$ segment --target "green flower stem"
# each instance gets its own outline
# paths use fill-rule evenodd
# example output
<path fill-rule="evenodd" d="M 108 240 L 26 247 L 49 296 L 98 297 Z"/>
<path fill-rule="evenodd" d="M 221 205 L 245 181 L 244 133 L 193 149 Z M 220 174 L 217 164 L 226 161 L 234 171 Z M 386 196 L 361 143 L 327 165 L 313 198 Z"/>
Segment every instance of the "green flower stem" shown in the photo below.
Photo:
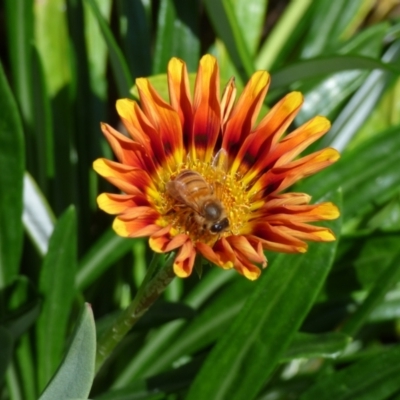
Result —
<path fill-rule="evenodd" d="M 166 288 L 175 276 L 172 266 L 176 255 L 172 253 L 163 267 L 158 267 L 159 254 L 154 254 L 145 278 L 132 302 L 126 310 L 120 315 L 109 329 L 100 337 L 97 348 L 96 363 L 96 372 L 98 372 L 106 360 L 110 355 L 114 349 L 137 322 L 146 312 Z"/>

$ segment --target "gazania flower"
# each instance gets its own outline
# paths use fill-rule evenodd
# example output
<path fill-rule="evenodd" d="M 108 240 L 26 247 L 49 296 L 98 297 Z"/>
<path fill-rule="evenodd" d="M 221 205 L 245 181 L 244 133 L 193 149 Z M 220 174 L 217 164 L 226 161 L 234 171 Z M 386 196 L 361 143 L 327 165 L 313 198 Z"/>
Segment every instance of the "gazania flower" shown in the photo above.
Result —
<path fill-rule="evenodd" d="M 102 129 L 119 162 L 102 159 L 94 161 L 94 169 L 124 194 L 103 193 L 98 198 L 98 206 L 107 213 L 117 215 L 112 226 L 117 234 L 126 237 L 149 237 L 150 247 L 156 252 L 178 251 L 173 266 L 176 276 L 186 277 L 191 274 L 196 256 L 201 256 L 223 269 L 235 269 L 249 279 L 255 280 L 267 263 L 263 250 L 303 254 L 307 249 L 306 241 L 335 241 L 333 233 L 327 228 L 309 224 L 311 222 L 335 219 L 339 214 L 337 207 L 329 202 L 310 205 L 310 196 L 303 193 L 283 192 L 293 183 L 326 167 L 340 158 L 336 150 L 327 148 L 301 158 L 297 157 L 304 149 L 327 132 L 331 123 L 319 115 L 284 137 L 286 130 L 300 109 L 303 99 L 299 92 L 290 93 L 280 101 L 257 123 L 257 119 L 271 79 L 266 71 L 255 72 L 235 103 L 236 91 L 233 78 L 228 83 L 220 99 L 218 66 L 215 57 L 207 55 L 201 59 L 196 79 L 193 98 L 190 92 L 188 75 L 185 63 L 176 57 L 170 60 L 168 67 L 169 104 L 160 97 L 146 78 L 136 79 L 141 104 L 125 98 L 117 102 L 117 110 L 130 136 L 125 136 L 106 124 L 102 124 Z"/>

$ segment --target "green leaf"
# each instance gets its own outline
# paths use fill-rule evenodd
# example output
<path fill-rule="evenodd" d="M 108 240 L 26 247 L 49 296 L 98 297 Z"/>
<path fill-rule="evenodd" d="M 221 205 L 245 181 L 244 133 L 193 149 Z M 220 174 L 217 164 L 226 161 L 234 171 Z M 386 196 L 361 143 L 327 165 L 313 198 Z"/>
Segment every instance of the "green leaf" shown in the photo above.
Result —
<path fill-rule="evenodd" d="M 316 115 L 323 115 L 329 118 L 336 117 L 337 111 L 342 106 L 344 101 L 359 88 L 366 78 L 369 73 L 365 70 L 352 70 L 336 73 L 329 76 L 321 82 L 315 85 L 315 79 L 305 82 L 298 88 L 304 95 L 304 102 L 300 111 L 296 118 L 296 124 L 300 125 Z M 381 54 L 385 36 L 390 28 L 387 23 L 374 25 L 364 30 L 341 47 L 340 54 L 357 55 L 375 58 L 379 58 Z"/>
<path fill-rule="evenodd" d="M 222 40 L 227 48 L 231 58 L 242 80 L 246 81 L 254 71 L 254 66 L 249 52 L 247 48 L 246 43 L 242 35 L 237 19 L 234 13 L 232 3 L 228 0 L 215 1 L 213 0 L 206 0 L 204 2 L 208 15 L 216 33 Z"/>
<path fill-rule="evenodd" d="M 49 0 L 49 1 L 38 3 L 34 9 L 35 13 L 35 43 L 38 49 L 45 74 L 46 80 L 46 86 L 51 97 L 55 96 L 62 88 L 69 84 L 72 78 L 70 64 L 69 65 L 68 32 L 66 14 L 63 9 L 64 5 L 64 0 Z"/>
<path fill-rule="evenodd" d="M 400 252 L 398 252 L 389 266 L 382 271 L 367 297 L 355 312 L 347 320 L 340 330 L 347 334 L 353 336 L 358 332 L 373 310 L 384 298 L 386 294 L 394 285 L 400 281 Z"/>
<path fill-rule="evenodd" d="M 34 123 L 34 103 L 32 87 L 34 83 L 33 81 L 32 48 L 33 24 L 32 2 L 24 0 L 5 0 L 5 25 L 7 29 L 8 49 L 10 60 L 11 81 L 17 103 L 18 103 L 24 127 L 27 131 L 31 130 Z M 25 131 L 27 143 L 27 154 L 31 153 L 33 149 L 29 149 L 29 135 Z"/>
<path fill-rule="evenodd" d="M 90 6 L 87 1 L 83 2 L 84 7 L 85 25 L 85 35 L 90 78 L 91 90 L 94 95 L 100 100 L 105 101 L 107 94 L 107 81 L 106 77 L 107 57 L 107 44 L 102 34 L 96 19 L 90 8 Z M 109 21 L 111 10 L 111 0 L 96 0 L 100 13 L 105 21 Z M 99 104 L 96 109 L 98 118 L 99 117 L 105 114 L 100 111 L 101 105 Z"/>
<path fill-rule="evenodd" d="M 333 399 L 338 400 L 383 400 L 387 399 L 393 394 L 400 389 L 400 346 L 390 348 L 376 355 L 363 359 L 355 364 L 327 376 L 323 376 L 308 390 L 300 397 L 300 400 L 329 400 Z"/>
<path fill-rule="evenodd" d="M 172 56 L 180 57 L 186 62 L 189 71 L 196 71 L 200 52 L 199 29 L 198 12 L 199 0 L 193 0 L 189 2 L 185 0 L 161 0 L 160 5 L 157 24 L 157 34 L 156 39 L 153 69 L 153 73 L 157 74 L 165 72 L 169 61 Z"/>
<path fill-rule="evenodd" d="M 343 150 L 360 128 L 376 106 L 384 91 L 393 81 L 393 75 L 383 69 L 380 71 L 373 71 L 364 83 L 347 104 L 338 116 L 327 135 L 326 134 L 318 144 L 323 147 L 328 145 L 339 150 Z M 400 54 L 400 39 L 389 47 L 382 59 L 388 66 L 390 62 L 399 60 Z M 396 67 L 397 75 L 400 70 Z"/>
<path fill-rule="evenodd" d="M 22 210 L 24 159 L 24 141 L 21 121 L 16 104 L 9 87 L 3 70 L 0 64 L 0 107 L 1 111 L 0 118 L 0 192 L 0 288 L 7 286 L 15 277 L 18 273 L 23 241 Z"/>
<path fill-rule="evenodd" d="M 393 321 L 400 319 L 400 300 L 396 299 L 390 300 L 390 299 L 386 300 L 380 304 L 373 309 L 368 318 L 368 322 L 372 322 Z"/>
<path fill-rule="evenodd" d="M 254 291 L 237 317 L 223 337 L 212 350 L 190 389 L 187 399 L 191 400 L 208 398 L 251 399 L 255 397 L 273 371 L 313 303 L 330 269 L 336 250 L 336 242 L 320 244 L 312 244 L 307 254 L 301 255 L 279 255 L 264 273 L 255 286 Z M 340 230 L 340 219 L 329 224 L 337 235 Z M 335 204 L 340 203 L 340 198 L 337 193 L 334 199 Z"/>
<path fill-rule="evenodd" d="M 199 356 L 194 359 L 180 366 L 150 377 L 144 379 L 140 379 L 130 382 L 120 389 L 110 391 L 96 398 L 96 400 L 118 400 L 147 399 L 151 400 L 166 399 L 167 393 L 174 393 L 188 387 L 204 360 L 204 356 Z"/>
<path fill-rule="evenodd" d="M 272 73 L 271 86 L 271 90 L 288 86 L 297 81 L 309 79 L 330 74 L 341 71 L 362 69 L 367 70 L 377 69 L 398 75 L 400 72 L 395 63 L 383 62 L 370 57 L 349 55 L 336 55 L 334 56 L 328 56 L 306 60 L 303 60 L 280 69 L 276 72 Z"/>
<path fill-rule="evenodd" d="M 281 358 L 282 361 L 289 361 L 298 358 L 311 358 L 315 357 L 334 358 L 339 355 L 351 341 L 350 337 L 342 333 L 336 332 L 320 334 L 309 334 L 298 332 L 290 344 L 290 345 Z"/>
<path fill-rule="evenodd" d="M 192 355 L 212 344 L 224 334 L 242 308 L 253 286 L 252 282 L 247 281 L 239 278 L 226 287 L 221 289 L 198 315 L 180 333 L 154 360 L 143 367 L 147 375 L 152 375 L 168 368 L 183 355 Z"/>
<path fill-rule="evenodd" d="M 7 385 L 10 392 L 14 392 L 15 387 L 17 392 L 21 392 L 20 397 L 16 396 L 14 398 L 22 398 L 28 400 L 37 400 L 35 372 L 32 357 L 32 343 L 28 335 L 22 335 L 28 330 L 39 315 L 41 303 L 36 289 L 27 277 L 23 276 L 18 276 L 12 284 L 8 286 L 2 295 L 7 301 L 7 312 L 1 322 L 12 336 L 13 340 L 16 344 L 12 362 L 7 377 Z M 14 370 L 18 367 L 18 373 Z"/>
<path fill-rule="evenodd" d="M 139 1 L 119 1 L 117 4 L 119 12 L 121 37 L 122 41 L 122 47 L 131 72 L 134 77 L 147 76 L 151 75 L 151 33 L 150 18 L 146 18 L 146 11 L 143 2 Z"/>
<path fill-rule="evenodd" d="M 142 346 L 136 356 L 131 361 L 122 373 L 118 376 L 112 388 L 123 388 L 136 377 L 140 376 L 145 376 L 157 373 L 160 369 L 165 367 L 164 362 L 169 363 L 168 357 L 174 352 L 173 347 L 180 347 L 178 335 L 185 323 L 184 321 L 173 321 L 152 334 L 152 340 L 147 342 L 144 346 Z M 201 280 L 190 292 L 184 300 L 186 304 L 194 309 L 198 309 L 211 298 L 215 296 L 226 283 L 233 279 L 237 274 L 233 271 L 225 271 L 218 268 L 214 267 L 203 276 Z"/>
<path fill-rule="evenodd" d="M 292 0 L 287 6 L 274 26 L 262 46 L 256 60 L 256 68 L 259 69 L 269 70 L 270 69 L 285 46 L 289 47 L 291 42 L 297 41 L 298 35 L 296 35 L 296 30 L 300 28 L 302 24 L 305 25 L 305 15 L 312 1 L 313 0 Z"/>
<path fill-rule="evenodd" d="M 25 173 L 24 178 L 24 201 L 23 220 L 24 226 L 28 234 L 40 255 L 44 256 L 47 252 L 49 240 L 54 228 L 54 222 L 55 218 L 53 213 L 48 204 L 46 199 L 34 180 L 28 173 Z"/>
<path fill-rule="evenodd" d="M 46 196 L 50 196 L 51 192 L 51 186 L 48 181 L 55 176 L 55 162 L 53 128 L 53 120 L 51 98 L 48 96 L 43 66 L 37 48 L 33 46 L 32 53 L 32 61 L 33 89 L 33 109 L 34 117 L 33 126 L 29 126 L 29 130 L 26 135 L 27 139 L 26 147 L 28 151 L 27 158 L 27 169 L 35 178 L 39 186 Z M 57 132 L 60 130 L 57 124 Z"/>
<path fill-rule="evenodd" d="M 1 350 L 0 355 L 0 383 L 2 383 L 8 366 L 12 358 L 13 349 L 14 341 L 11 333 L 4 327 L 0 326 L 0 346 Z"/>
<path fill-rule="evenodd" d="M 8 286 L 3 295 L 7 300 L 7 312 L 1 322 L 13 336 L 14 340 L 18 339 L 23 333 L 27 331 L 37 318 L 39 314 L 41 306 L 40 300 L 36 291 L 31 282 L 25 276 L 18 276 L 11 285 Z"/>
<path fill-rule="evenodd" d="M 60 366 L 41 396 L 39 400 L 64 400 L 78 398 L 86 399 L 90 391 L 94 375 L 96 344 L 96 333 L 93 315 L 90 305 L 86 304 L 85 305 L 78 321 L 70 344 L 66 354 Z"/>
<path fill-rule="evenodd" d="M 374 236 L 368 235 L 363 242 L 355 245 L 354 248 L 357 248 L 357 257 L 353 260 L 351 260 L 352 265 L 354 265 L 355 272 L 357 276 L 357 280 L 365 291 L 370 291 L 376 282 L 381 273 L 392 263 L 398 252 L 399 234 L 383 235 L 378 233 Z M 376 268 L 378 264 L 380 268 Z"/>
<path fill-rule="evenodd" d="M 115 232 L 110 229 L 108 229 L 83 257 L 79 263 L 79 270 L 76 276 L 76 284 L 79 290 L 85 290 L 98 277 L 108 268 L 114 263 L 131 250 L 134 244 L 135 240 L 121 237 L 116 235 Z"/>
<path fill-rule="evenodd" d="M 116 83 L 118 88 L 119 96 L 122 97 L 127 97 L 129 93 L 129 89 L 132 85 L 133 82 L 131 74 L 123 55 L 106 21 L 102 15 L 97 4 L 94 0 L 86 0 L 98 23 L 104 38 L 107 44 L 110 58 L 111 65 Z"/>
<path fill-rule="evenodd" d="M 68 23 L 64 0 L 50 0 L 45 2 L 40 2 L 33 8 L 35 21 L 34 27 L 35 31 L 34 43 L 39 55 L 38 59 L 34 64 L 36 69 L 39 73 L 39 79 L 35 77 L 41 90 L 47 88 L 47 98 L 44 98 L 42 92 L 39 96 L 46 102 L 49 101 L 51 110 L 52 132 L 53 143 L 49 143 L 49 138 L 46 131 L 46 142 L 38 145 L 45 149 L 47 157 L 52 152 L 56 154 L 54 158 L 55 178 L 52 182 L 52 194 L 51 203 L 57 215 L 72 203 L 76 192 L 76 180 L 74 180 L 71 154 L 74 150 L 72 139 L 74 132 L 74 125 L 73 110 L 70 93 L 76 81 L 73 73 L 70 46 L 70 39 L 68 35 Z M 46 124 L 50 121 L 49 117 L 42 115 L 47 119 Z M 44 83 L 40 82 L 44 77 Z"/>
<path fill-rule="evenodd" d="M 136 325 L 136 329 L 139 330 L 139 329 L 146 330 L 166 323 L 174 320 L 181 319 L 189 319 L 194 317 L 195 313 L 193 309 L 186 305 L 182 303 L 171 303 L 164 301 L 159 301 L 154 304 L 146 314 L 140 319 Z"/>
<path fill-rule="evenodd" d="M 75 150 L 79 156 L 74 161 L 77 179 L 75 183 L 78 189 L 75 195 L 77 199 L 75 203 L 81 205 L 86 205 L 90 203 L 90 190 L 89 179 L 91 171 L 93 159 L 100 153 L 98 134 L 94 138 L 93 131 L 98 133 L 99 127 L 99 121 L 94 121 L 93 112 L 97 104 L 97 100 L 92 94 L 90 84 L 89 62 L 85 40 L 84 17 L 84 8 L 82 0 L 68 0 L 67 12 L 70 31 L 70 35 L 71 47 L 76 61 L 74 65 L 74 86 L 71 95 L 72 105 L 74 112 L 75 121 L 73 132 Z M 89 244 L 92 220 L 89 212 L 80 212 L 78 222 L 78 230 L 80 237 L 81 247 L 86 248 Z"/>
<path fill-rule="evenodd" d="M 307 36 L 304 41 L 305 44 L 301 53 L 302 58 L 309 58 L 324 53 L 328 53 L 337 46 L 346 34 L 346 30 L 360 11 L 364 11 L 361 5 L 365 0 L 355 0 L 350 3 L 346 0 L 338 0 L 334 2 L 327 0 L 321 0 L 317 2 L 313 2 L 313 14 L 310 23 L 311 25 Z"/>
<path fill-rule="evenodd" d="M 267 0 L 232 0 L 231 2 L 234 13 L 244 41 L 251 55 L 255 54 L 258 48 L 262 33 L 265 17 L 267 5 Z"/>
<path fill-rule="evenodd" d="M 242 308 L 250 292 L 248 287 L 253 284 L 241 279 L 228 286 L 216 299 L 207 305 L 203 312 L 183 329 L 175 340 L 172 340 L 170 344 L 145 370 L 145 375 L 148 376 L 171 367 L 171 365 L 183 355 L 190 356 L 211 345 L 217 340 L 224 335 Z M 321 357 L 333 357 L 343 350 L 351 339 L 343 333 L 332 333 L 316 335 L 301 333 L 297 333 L 294 339 L 284 354 L 280 362 L 298 358 Z"/>
<path fill-rule="evenodd" d="M 47 383 L 54 372 L 61 359 L 65 343 L 67 325 L 75 292 L 76 248 L 76 220 L 75 209 L 71 206 L 61 217 L 57 224 L 50 240 L 48 252 L 43 262 L 40 277 L 39 288 L 43 298 L 43 309 L 37 324 L 38 371 L 39 377 L 39 387 L 43 388 Z"/>
<path fill-rule="evenodd" d="M 44 83 L 45 79 L 37 50 L 32 39 L 34 35 L 34 16 L 32 2 L 24 0 L 7 0 L 6 5 L 6 25 L 8 29 L 9 52 L 10 56 L 12 85 L 19 108 L 24 128 L 26 146 L 26 160 L 27 168 L 35 177 L 43 190 L 47 195 L 47 177 L 53 176 L 52 139 L 50 135 L 51 131 L 50 110 L 49 100 L 46 87 Z"/>

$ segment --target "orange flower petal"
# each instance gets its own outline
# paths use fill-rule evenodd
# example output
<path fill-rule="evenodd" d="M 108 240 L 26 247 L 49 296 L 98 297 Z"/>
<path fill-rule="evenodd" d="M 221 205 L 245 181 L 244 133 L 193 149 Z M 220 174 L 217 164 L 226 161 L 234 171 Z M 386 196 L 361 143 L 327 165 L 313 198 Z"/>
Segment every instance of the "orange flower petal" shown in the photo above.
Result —
<path fill-rule="evenodd" d="M 273 145 L 277 143 L 281 136 L 293 121 L 298 113 L 303 102 L 303 95 L 299 92 L 292 92 L 288 94 L 275 105 L 261 121 L 254 133 L 260 133 L 262 137 L 268 137 L 272 136 L 271 145 Z"/>
<path fill-rule="evenodd" d="M 265 205 L 266 208 L 269 209 L 276 207 L 284 206 L 307 205 L 311 200 L 311 196 L 307 194 L 303 193 L 289 192 L 291 193 L 286 193 L 269 196 L 266 204 Z"/>
<path fill-rule="evenodd" d="M 101 124 L 101 128 L 106 138 L 113 150 L 118 160 L 123 164 L 146 170 L 151 174 L 156 173 L 156 168 L 152 158 L 148 154 L 145 148 L 142 144 L 135 142 L 118 132 L 107 124 Z"/>
<path fill-rule="evenodd" d="M 130 208 L 120 215 L 119 218 L 124 221 L 128 221 L 136 219 L 142 219 L 155 221 L 159 218 L 160 214 L 152 207 L 146 206 L 138 206 Z"/>
<path fill-rule="evenodd" d="M 290 253 L 304 253 L 307 249 L 307 245 L 306 243 L 279 229 L 280 227 L 273 226 L 264 221 L 260 222 L 253 221 L 248 223 L 248 231 L 247 235 L 254 238 L 255 237 L 261 241 L 264 249 L 281 252 Z"/>
<path fill-rule="evenodd" d="M 269 203 L 267 203 L 265 208 L 259 210 L 261 211 L 258 217 L 261 217 L 265 220 L 270 222 L 275 221 L 288 222 L 292 221 L 301 222 L 310 222 L 324 220 L 332 220 L 338 218 L 340 214 L 339 209 L 332 203 L 327 202 L 314 205 L 287 205 L 276 207 L 270 207 Z"/>
<path fill-rule="evenodd" d="M 214 150 L 215 144 L 219 134 L 221 125 L 221 116 L 219 96 L 219 73 L 217 61 L 213 56 L 205 55 L 200 61 L 198 72 L 196 77 L 193 107 L 194 115 L 192 136 L 189 145 L 190 154 L 193 160 L 211 161 Z"/>
<path fill-rule="evenodd" d="M 180 249 L 175 259 L 173 266 L 174 271 L 177 276 L 181 278 L 185 278 L 191 275 L 193 269 L 196 252 L 191 241 L 186 241 Z"/>
<path fill-rule="evenodd" d="M 303 125 L 280 141 L 276 146 L 269 151 L 265 157 L 260 157 L 255 161 L 244 179 L 247 181 L 253 177 L 261 173 L 265 170 L 273 165 L 275 167 L 282 166 L 290 162 L 313 142 L 325 134 L 330 129 L 330 123 L 326 118 L 318 116 Z"/>
<path fill-rule="evenodd" d="M 130 194 L 140 194 L 147 193 L 152 196 L 156 197 L 158 193 L 154 187 L 151 179 L 146 171 L 128 166 L 105 159 L 98 159 L 93 163 L 93 167 L 96 172 L 125 193 Z"/>
<path fill-rule="evenodd" d="M 141 144 L 145 147 L 147 152 L 150 152 L 152 148 L 150 139 L 146 132 L 142 127 L 136 117 L 135 109 L 137 109 L 137 103 L 130 99 L 119 99 L 116 103 L 116 108 L 119 115 L 121 119 L 133 140 Z"/>
<path fill-rule="evenodd" d="M 190 238 L 184 234 L 179 234 L 171 238 L 170 232 L 169 234 L 170 228 L 166 233 L 160 236 L 156 234 L 150 237 L 149 242 L 150 248 L 154 251 L 160 253 L 168 252 L 182 246 Z"/>
<path fill-rule="evenodd" d="M 249 134 L 260 110 L 270 82 L 270 75 L 265 71 L 257 71 L 250 79 L 233 110 L 230 118 L 226 125 L 226 128 L 223 135 L 222 146 L 230 155 L 235 156 L 239 149 L 241 143 Z M 233 167 L 232 173 L 236 172 L 235 168 Z"/>
<path fill-rule="evenodd" d="M 329 228 L 311 225 L 304 223 L 298 223 L 297 221 L 293 221 L 285 225 L 279 226 L 279 230 L 284 233 L 292 236 L 302 240 L 305 240 L 321 242 L 327 242 L 337 240 L 334 234 Z"/>
<path fill-rule="evenodd" d="M 261 272 L 259 268 L 255 265 L 248 261 L 246 258 L 242 257 L 238 257 L 235 263 L 234 267 L 237 271 L 248 279 L 253 281 L 254 280 L 255 280 L 260 276 Z"/>
<path fill-rule="evenodd" d="M 311 144 L 324 135 L 331 127 L 330 121 L 321 116 L 317 116 L 306 123 L 287 136 L 278 144 L 276 148 L 269 156 L 272 161 L 279 160 L 274 164 L 277 166 L 286 164 L 291 161 Z"/>
<path fill-rule="evenodd" d="M 184 146 L 188 149 L 188 145 L 192 130 L 193 122 L 193 115 L 192 104 L 189 87 L 189 82 L 186 64 L 181 60 L 177 58 L 172 58 L 168 65 L 168 83 L 171 106 L 177 111 L 182 126 Z"/>
<path fill-rule="evenodd" d="M 235 80 L 233 76 L 229 81 L 224 90 L 221 101 L 221 113 L 222 125 L 225 126 L 231 114 L 232 109 L 235 101 L 236 95 L 236 91 Z"/>
<path fill-rule="evenodd" d="M 160 226 L 156 225 L 154 219 L 139 219 L 127 221 L 123 220 L 119 217 L 115 217 L 114 221 L 112 226 L 114 230 L 119 236 L 132 238 L 137 237 L 146 237 L 151 235 L 160 230 Z"/>
<path fill-rule="evenodd" d="M 175 163 L 179 165 L 183 160 L 184 151 L 183 144 L 182 127 L 177 112 L 159 96 L 148 80 L 144 78 L 136 78 L 136 83 L 139 93 L 142 107 L 152 125 L 157 131 L 161 139 L 167 159 L 171 157 L 174 159 Z"/>
<path fill-rule="evenodd" d="M 133 207 L 141 205 L 149 205 L 149 204 L 146 198 L 142 196 L 132 195 L 123 195 L 119 194 L 101 193 L 97 198 L 97 203 L 100 209 L 108 213 L 113 215 L 122 213 L 127 209 Z"/>
<path fill-rule="evenodd" d="M 283 166 L 270 169 L 255 183 L 249 192 L 250 197 L 256 194 L 263 196 L 267 194 L 274 194 L 282 191 L 299 180 L 313 174 L 330 165 L 339 159 L 340 155 L 338 151 L 332 148 L 326 148 Z"/>
<path fill-rule="evenodd" d="M 162 141 L 160 136 L 136 102 L 128 99 L 122 99 L 117 101 L 117 110 L 123 123 L 133 140 L 141 144 L 145 149 L 150 158 L 152 158 L 157 166 L 161 166 L 165 168 L 166 158 Z"/>
<path fill-rule="evenodd" d="M 249 182 L 263 169 L 256 163 L 261 163 L 269 153 L 278 140 L 292 122 L 297 114 L 303 101 L 302 93 L 296 92 L 292 92 L 287 95 L 270 110 L 254 131 L 245 139 L 233 164 L 233 169 L 238 171 L 242 175 L 245 183 Z M 250 168 L 251 172 L 247 172 Z"/>
<path fill-rule="evenodd" d="M 205 258 L 214 264 L 224 269 L 230 269 L 234 266 L 235 257 L 231 251 L 225 251 L 223 246 L 218 241 L 217 244 L 211 247 L 205 243 L 200 242 L 196 243 L 196 248 L 203 256 Z"/>
<path fill-rule="evenodd" d="M 232 235 L 226 239 L 229 243 L 237 255 L 240 254 L 244 258 L 250 261 L 256 262 L 261 264 L 265 266 L 266 264 L 266 259 L 263 253 L 262 256 L 251 244 L 245 236 L 240 236 Z"/>

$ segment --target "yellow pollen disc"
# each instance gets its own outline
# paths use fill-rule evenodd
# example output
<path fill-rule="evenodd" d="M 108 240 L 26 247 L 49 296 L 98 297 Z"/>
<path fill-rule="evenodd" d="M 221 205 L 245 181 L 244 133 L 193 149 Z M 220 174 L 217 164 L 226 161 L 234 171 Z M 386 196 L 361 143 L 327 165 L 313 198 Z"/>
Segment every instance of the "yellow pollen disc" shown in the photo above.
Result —
<path fill-rule="evenodd" d="M 162 216 L 158 223 L 162 226 L 172 225 L 174 234 L 178 234 L 183 233 L 188 235 L 194 243 L 199 241 L 207 244 L 211 246 L 220 238 L 239 234 L 249 218 L 251 211 L 246 188 L 239 177 L 233 176 L 209 163 L 187 160 L 187 162 L 176 169 L 176 171 L 170 175 L 164 172 L 162 179 L 158 186 L 160 195 L 159 200 L 155 206 Z M 229 221 L 229 227 L 224 232 L 215 234 L 206 229 L 199 223 L 200 215 L 195 211 L 196 205 L 192 206 L 176 199 L 170 195 L 167 190 L 167 186 L 168 182 L 173 181 L 181 172 L 187 170 L 198 172 L 209 186 L 212 199 L 217 198 L 222 205 Z M 202 203 L 202 198 L 197 197 L 194 199 L 198 205 Z"/>

